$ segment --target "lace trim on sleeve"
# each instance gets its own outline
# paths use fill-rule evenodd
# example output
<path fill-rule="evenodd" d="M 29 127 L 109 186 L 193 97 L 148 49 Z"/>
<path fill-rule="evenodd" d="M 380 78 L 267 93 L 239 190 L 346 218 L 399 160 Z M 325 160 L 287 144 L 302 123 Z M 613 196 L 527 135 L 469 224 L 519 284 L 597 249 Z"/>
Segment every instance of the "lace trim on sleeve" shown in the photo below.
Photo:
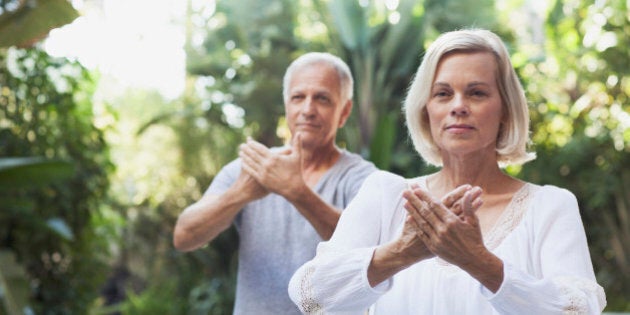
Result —
<path fill-rule="evenodd" d="M 316 300 L 314 297 L 314 291 L 311 280 L 315 268 L 313 266 L 309 266 L 305 271 L 304 275 L 300 282 L 300 308 L 304 314 L 323 314 L 322 307 Z"/>
<path fill-rule="evenodd" d="M 566 276 L 554 278 L 553 281 L 558 288 L 562 295 L 568 302 L 568 303 L 563 310 L 563 314 L 588 314 L 589 312 L 588 302 L 585 296 L 596 295 L 599 305 L 602 306 L 606 304 L 605 294 L 603 288 L 596 283 L 585 279 Z"/>

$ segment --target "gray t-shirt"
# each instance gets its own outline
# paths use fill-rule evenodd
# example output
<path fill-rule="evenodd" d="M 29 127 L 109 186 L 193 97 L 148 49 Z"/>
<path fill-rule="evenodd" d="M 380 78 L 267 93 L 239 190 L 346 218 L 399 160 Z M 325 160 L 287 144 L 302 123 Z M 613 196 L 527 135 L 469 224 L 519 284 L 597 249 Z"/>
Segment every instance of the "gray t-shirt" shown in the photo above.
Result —
<path fill-rule="evenodd" d="M 294 206 L 278 194 L 270 194 L 263 198 L 255 201 L 245 206 L 237 216 L 234 223 L 240 237 L 236 295 L 234 314 L 302 314 L 289 298 L 287 290 L 291 276 L 300 266 L 314 257 L 317 245 L 322 240 L 313 227 L 298 211 Z M 340 209 L 344 209 L 356 194 L 365 178 L 376 169 L 373 164 L 362 159 L 359 155 L 343 150 L 341 156 L 335 165 L 321 177 L 314 190 L 323 200 Z M 225 166 L 216 176 L 205 194 L 221 194 L 233 184 L 240 173 L 241 160 L 237 159 Z"/>

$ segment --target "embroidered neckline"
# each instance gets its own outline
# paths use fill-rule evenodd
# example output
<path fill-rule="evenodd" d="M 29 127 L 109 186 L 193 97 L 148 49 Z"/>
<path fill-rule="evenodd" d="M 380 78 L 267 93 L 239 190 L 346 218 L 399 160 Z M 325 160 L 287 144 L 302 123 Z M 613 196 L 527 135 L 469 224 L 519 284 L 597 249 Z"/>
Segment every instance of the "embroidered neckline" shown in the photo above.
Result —
<path fill-rule="evenodd" d="M 528 207 L 534 193 L 538 186 L 528 183 L 527 183 L 517 191 L 512 198 L 493 226 L 483 237 L 484 243 L 489 250 L 493 251 L 520 223 Z"/>
<path fill-rule="evenodd" d="M 540 186 L 526 182 L 514 195 L 491 229 L 482 235 L 484 244 L 490 251 L 494 251 L 501 243 L 520 223 L 523 217 L 535 192 Z M 423 187 L 423 189 L 427 189 L 426 182 L 427 176 L 423 176 L 415 180 L 411 180 L 410 183 L 415 181 Z M 453 266 L 448 262 L 436 256 L 435 258 L 438 264 L 444 266 Z"/>

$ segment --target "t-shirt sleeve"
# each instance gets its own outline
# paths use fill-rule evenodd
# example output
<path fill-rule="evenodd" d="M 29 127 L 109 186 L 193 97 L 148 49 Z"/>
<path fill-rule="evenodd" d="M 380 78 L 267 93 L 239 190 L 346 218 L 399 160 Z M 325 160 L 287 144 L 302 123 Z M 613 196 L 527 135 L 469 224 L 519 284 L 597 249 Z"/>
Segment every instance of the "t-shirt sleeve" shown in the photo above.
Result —
<path fill-rule="evenodd" d="M 241 167 L 241 163 L 240 158 L 232 161 L 223 167 L 217 174 L 212 181 L 210 185 L 204 194 L 209 194 L 218 195 L 223 193 L 235 182 L 237 178 L 240 173 Z"/>
<path fill-rule="evenodd" d="M 357 156 L 355 162 L 346 169 L 345 173 L 339 183 L 341 187 L 344 197 L 344 208 L 349 204 L 352 199 L 356 196 L 363 184 L 366 178 L 378 169 L 370 162 L 364 160 Z"/>

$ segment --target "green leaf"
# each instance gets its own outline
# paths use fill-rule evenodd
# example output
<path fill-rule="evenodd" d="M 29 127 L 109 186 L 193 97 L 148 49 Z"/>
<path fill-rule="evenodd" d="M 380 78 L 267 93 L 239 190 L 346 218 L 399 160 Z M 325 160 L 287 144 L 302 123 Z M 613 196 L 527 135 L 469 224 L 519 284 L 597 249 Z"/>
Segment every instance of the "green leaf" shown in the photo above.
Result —
<path fill-rule="evenodd" d="M 387 32 L 380 45 L 382 60 L 384 68 L 399 67 L 401 63 L 408 69 L 409 65 L 419 58 L 420 53 L 422 49 L 422 38 L 424 31 L 422 24 L 423 16 L 417 16 L 413 15 L 414 7 L 417 1 L 401 1 L 399 11 L 402 12 L 400 21 L 396 24 L 389 27 Z"/>
<path fill-rule="evenodd" d="M 330 2 L 329 7 L 334 22 L 338 29 L 337 30 L 344 45 L 349 49 L 363 49 L 367 47 L 366 42 L 367 38 L 366 34 L 367 30 L 366 19 L 364 15 L 364 11 L 360 6 L 357 1 L 339 0 L 334 0 Z"/>
<path fill-rule="evenodd" d="M 30 1 L 25 1 L 23 5 L 16 10 L 0 15 L 0 47 L 21 46 L 29 46 L 41 38 L 45 37 L 50 30 L 64 25 L 70 23 L 80 15 L 74 8 L 70 2 L 66 0 L 32 0 Z"/>
<path fill-rule="evenodd" d="M 388 169 L 391 164 L 393 148 L 395 143 L 398 118 L 398 112 L 391 112 L 386 115 L 380 117 L 371 143 L 369 159 L 380 169 Z"/>
<path fill-rule="evenodd" d="M 48 160 L 44 158 L 36 157 L 20 157 L 16 158 L 0 158 L 0 189 L 17 188 L 36 187 L 46 185 L 53 182 L 70 178 L 74 173 L 74 168 L 73 164 L 68 162 L 55 160 Z"/>

